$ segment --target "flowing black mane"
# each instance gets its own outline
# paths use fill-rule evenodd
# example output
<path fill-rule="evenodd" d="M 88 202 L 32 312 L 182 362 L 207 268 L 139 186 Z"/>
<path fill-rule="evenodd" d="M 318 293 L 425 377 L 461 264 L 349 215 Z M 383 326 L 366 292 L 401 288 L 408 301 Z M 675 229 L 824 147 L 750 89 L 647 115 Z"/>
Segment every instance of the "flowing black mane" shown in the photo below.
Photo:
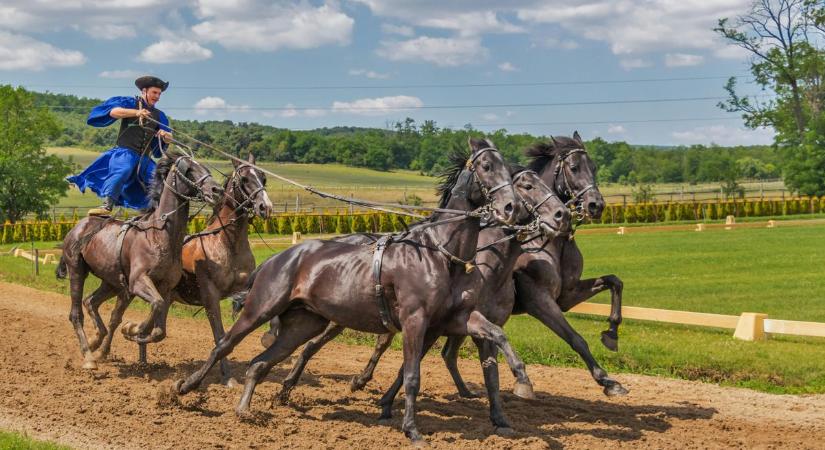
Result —
<path fill-rule="evenodd" d="M 565 136 L 551 138 L 548 142 L 537 142 L 525 150 L 525 155 L 532 158 L 528 165 L 528 168 L 538 173 L 549 164 L 558 154 L 568 150 L 582 148 L 580 143 L 574 139 Z"/>
<path fill-rule="evenodd" d="M 164 182 L 169 172 L 172 168 L 175 162 L 174 158 L 164 157 L 157 162 L 153 179 L 149 188 L 148 195 L 150 199 L 149 205 L 146 209 L 142 210 L 142 214 L 150 214 L 156 209 L 159 203 L 161 195 L 164 189 Z"/>
<path fill-rule="evenodd" d="M 470 151 L 463 149 L 456 149 L 450 154 L 449 158 L 451 166 L 439 174 L 441 180 L 437 188 L 437 192 L 440 197 L 439 208 L 446 208 L 447 204 L 450 199 L 451 193 L 459 178 L 460 173 L 465 169 L 467 161 L 470 157 Z"/>

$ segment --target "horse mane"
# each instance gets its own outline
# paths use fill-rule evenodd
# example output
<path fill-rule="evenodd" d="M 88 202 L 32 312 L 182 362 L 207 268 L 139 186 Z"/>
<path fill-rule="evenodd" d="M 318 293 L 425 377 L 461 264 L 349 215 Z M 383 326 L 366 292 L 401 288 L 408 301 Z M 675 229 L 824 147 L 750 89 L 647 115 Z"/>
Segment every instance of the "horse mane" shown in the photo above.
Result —
<path fill-rule="evenodd" d="M 527 170 L 531 170 L 533 169 L 528 169 L 527 167 L 516 164 L 507 164 L 509 172 L 511 178 L 516 174 L 522 171 Z"/>
<path fill-rule="evenodd" d="M 214 222 L 218 217 L 219 213 L 226 201 L 228 195 L 229 181 L 233 178 L 234 174 L 234 169 L 231 175 L 225 178 L 222 187 L 224 193 L 221 201 L 215 203 L 212 209 L 212 212 L 206 223 L 207 227 L 214 223 Z"/>
<path fill-rule="evenodd" d="M 581 148 L 579 142 L 572 138 L 564 136 L 550 138 L 550 141 L 541 141 L 537 142 L 525 150 L 525 155 L 532 158 L 528 165 L 528 169 L 532 170 L 538 173 L 544 168 L 560 153 L 569 150 Z"/>
<path fill-rule="evenodd" d="M 439 208 L 445 208 L 450 199 L 451 193 L 457 182 L 461 173 L 466 168 L 466 163 L 470 156 L 470 151 L 462 148 L 457 148 L 448 156 L 451 166 L 446 169 L 438 175 L 441 179 L 437 187 L 437 193 L 440 197 Z"/>
<path fill-rule="evenodd" d="M 145 215 L 154 212 L 158 206 L 160 198 L 165 186 L 164 182 L 167 176 L 175 162 L 174 159 L 165 156 L 157 162 L 155 170 L 154 177 L 149 188 L 149 192 L 147 193 L 150 199 L 149 206 L 140 212 Z"/>

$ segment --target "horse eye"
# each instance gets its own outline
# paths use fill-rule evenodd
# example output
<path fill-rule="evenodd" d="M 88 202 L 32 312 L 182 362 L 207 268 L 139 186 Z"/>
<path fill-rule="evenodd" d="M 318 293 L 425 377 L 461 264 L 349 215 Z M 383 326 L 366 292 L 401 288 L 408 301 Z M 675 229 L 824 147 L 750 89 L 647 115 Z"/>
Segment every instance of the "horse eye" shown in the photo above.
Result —
<path fill-rule="evenodd" d="M 482 164 L 482 168 L 486 171 L 489 171 L 491 168 L 491 164 L 486 162 Z"/>
<path fill-rule="evenodd" d="M 578 173 L 579 169 L 577 166 L 571 166 L 571 172 L 575 174 Z"/>
<path fill-rule="evenodd" d="M 525 190 L 529 190 L 528 191 L 533 189 L 533 185 L 529 184 L 526 184 L 524 187 Z"/>

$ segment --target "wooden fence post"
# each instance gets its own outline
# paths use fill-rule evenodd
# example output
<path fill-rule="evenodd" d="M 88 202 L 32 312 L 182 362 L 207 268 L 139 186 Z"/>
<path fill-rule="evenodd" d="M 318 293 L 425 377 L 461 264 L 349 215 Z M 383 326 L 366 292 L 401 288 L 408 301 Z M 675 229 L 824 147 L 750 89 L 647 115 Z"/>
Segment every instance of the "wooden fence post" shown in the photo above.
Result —
<path fill-rule="evenodd" d="M 742 313 L 737 324 L 734 334 L 734 338 L 747 341 L 754 341 L 767 339 L 764 329 L 764 322 L 768 315 L 760 313 Z"/>

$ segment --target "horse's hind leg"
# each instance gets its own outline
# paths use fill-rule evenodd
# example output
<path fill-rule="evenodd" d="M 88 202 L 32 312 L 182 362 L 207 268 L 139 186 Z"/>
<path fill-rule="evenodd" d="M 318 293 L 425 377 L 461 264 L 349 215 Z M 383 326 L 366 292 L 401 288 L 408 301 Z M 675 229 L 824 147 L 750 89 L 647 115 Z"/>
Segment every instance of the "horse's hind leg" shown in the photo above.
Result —
<path fill-rule="evenodd" d="M 609 329 L 601 333 L 601 341 L 605 347 L 613 351 L 618 351 L 618 328 L 622 321 L 621 309 L 622 301 L 623 284 L 621 280 L 614 275 L 607 275 L 597 278 L 584 280 L 580 280 L 573 286 L 569 288 L 565 287 L 557 301 L 563 311 L 567 311 L 597 294 L 608 289 L 611 291 L 611 312 L 608 318 L 609 325 Z"/>
<path fill-rule="evenodd" d="M 220 293 L 208 277 L 208 273 L 200 273 L 199 270 L 198 276 L 201 302 L 204 306 L 213 336 L 214 341 L 216 345 L 225 334 L 221 318 L 220 301 Z M 231 379 L 231 372 L 229 364 L 225 357 L 220 362 L 221 376 L 222 378 L 221 383 L 225 385 L 235 384 L 235 381 Z"/>
<path fill-rule="evenodd" d="M 386 333 L 378 336 L 374 351 L 368 363 L 359 375 L 353 377 L 350 387 L 352 392 L 363 389 L 368 382 L 373 378 L 374 371 L 380 359 L 391 344 L 395 335 L 394 333 Z"/>
<path fill-rule="evenodd" d="M 103 322 L 98 310 L 101 304 L 114 296 L 117 292 L 117 288 L 103 281 L 99 288 L 83 300 L 83 307 L 92 319 L 96 329 L 96 335 L 89 340 L 89 349 L 93 352 L 98 348 L 107 332 L 107 329 Z"/>
<path fill-rule="evenodd" d="M 469 389 L 460 374 L 457 363 L 458 354 L 461 346 L 467 336 L 450 336 L 442 349 L 441 354 L 445 364 L 448 369 L 460 396 L 466 398 L 477 398 L 478 394 Z"/>
<path fill-rule="evenodd" d="M 334 323 L 330 323 L 322 334 L 311 340 L 306 344 L 298 358 L 295 362 L 291 371 L 283 381 L 281 390 L 274 400 L 281 404 L 287 404 L 289 397 L 292 390 L 297 383 L 309 360 L 325 345 L 341 333 L 345 328 Z"/>
<path fill-rule="evenodd" d="M 386 420 L 392 418 L 392 404 L 397 395 L 404 383 L 404 367 L 402 366 L 398 372 L 396 379 L 390 387 L 381 398 L 378 403 L 382 408 L 382 413 L 378 420 Z M 421 356 L 422 359 L 436 342 L 440 336 L 434 333 L 429 333 L 425 335 Z M 381 336 L 384 337 L 389 335 L 386 334 Z"/>
<path fill-rule="evenodd" d="M 246 382 L 242 396 L 236 409 L 237 415 L 242 415 L 248 412 L 254 390 L 258 383 L 263 379 L 273 366 L 281 361 L 310 339 L 319 334 L 327 327 L 329 321 L 321 316 L 303 309 L 292 309 L 280 315 L 281 325 L 278 337 L 274 344 L 252 360 L 246 373 Z"/>
<path fill-rule="evenodd" d="M 84 317 L 82 308 L 83 292 L 85 281 L 88 275 L 88 270 L 81 261 L 78 267 L 73 267 L 70 273 L 71 308 L 70 312 L 69 319 L 73 326 L 79 342 L 81 352 L 84 358 L 84 362 L 82 366 L 85 369 L 96 369 L 97 365 L 89 348 L 89 344 L 84 329 Z"/>

